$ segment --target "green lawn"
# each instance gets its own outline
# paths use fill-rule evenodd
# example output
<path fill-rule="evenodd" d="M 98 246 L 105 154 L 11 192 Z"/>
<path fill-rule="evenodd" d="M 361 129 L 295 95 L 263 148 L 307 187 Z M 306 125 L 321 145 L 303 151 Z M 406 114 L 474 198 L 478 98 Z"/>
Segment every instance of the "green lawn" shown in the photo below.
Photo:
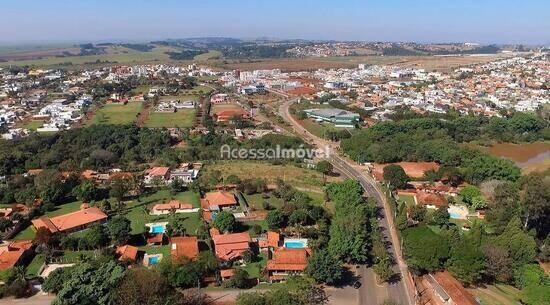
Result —
<path fill-rule="evenodd" d="M 405 203 L 407 207 L 411 207 L 415 205 L 414 196 L 410 195 L 399 195 L 399 202 L 403 202 Z"/>
<path fill-rule="evenodd" d="M 248 264 L 242 268 L 248 272 L 250 278 L 258 278 L 260 275 L 262 269 L 264 269 L 267 263 L 267 257 L 265 253 L 261 253 L 258 257 L 258 261 L 253 263 Z"/>
<path fill-rule="evenodd" d="M 263 203 L 264 201 L 269 202 L 270 206 L 274 208 L 278 208 L 282 206 L 283 202 L 283 200 L 272 195 L 269 196 L 269 198 L 264 199 L 262 194 L 255 194 L 249 195 L 243 194 L 250 208 L 252 208 L 256 210 L 263 210 Z"/>
<path fill-rule="evenodd" d="M 200 207 L 200 198 L 198 194 L 193 192 L 185 192 L 179 193 L 172 197 L 168 190 L 162 190 L 143 198 L 140 201 L 134 200 L 127 203 L 127 210 L 126 217 L 131 220 L 132 234 L 140 234 L 144 232 L 146 223 L 162 221 L 170 221 L 173 217 L 170 215 L 165 215 L 155 216 L 149 215 L 149 210 L 154 204 L 168 201 L 172 198 L 193 204 L 194 207 Z M 186 219 L 186 226 L 188 234 L 195 234 L 200 224 L 201 224 L 200 213 L 186 213 L 176 214 L 175 217 Z"/>
<path fill-rule="evenodd" d="M 44 256 L 41 254 L 37 254 L 29 265 L 27 266 L 26 271 L 26 275 L 29 277 L 33 277 L 38 276 L 38 273 L 40 268 L 44 263 Z"/>
<path fill-rule="evenodd" d="M 44 214 L 49 217 L 53 217 L 58 216 L 77 211 L 79 210 L 82 203 L 81 201 L 73 201 L 75 202 L 68 203 L 61 205 L 57 206 L 54 210 L 45 212 L 47 213 Z"/>
<path fill-rule="evenodd" d="M 36 234 L 34 230 L 32 225 L 29 225 L 26 229 L 18 233 L 14 238 L 14 240 L 34 240 L 34 238 Z"/>
<path fill-rule="evenodd" d="M 481 305 L 519 305 L 518 297 L 520 290 L 508 285 L 496 284 L 498 285 L 488 285 L 484 288 L 468 289 L 473 295 L 481 301 Z"/>
<path fill-rule="evenodd" d="M 148 254 L 161 254 L 163 255 L 163 259 L 166 259 L 170 257 L 170 254 L 171 250 L 170 245 L 165 245 L 161 246 L 144 246 L 138 247 L 139 250 L 144 252 Z"/>
<path fill-rule="evenodd" d="M 129 124 L 136 121 L 137 114 L 141 111 L 142 107 L 142 102 L 130 102 L 126 105 L 116 104 L 111 104 L 105 105 L 96 112 L 91 120 L 86 124 L 116 124 L 120 125 Z"/>
<path fill-rule="evenodd" d="M 195 95 L 206 95 L 210 94 L 213 90 L 212 88 L 205 86 L 195 86 L 194 88 L 186 90 L 182 90 L 181 92 L 182 94 Z"/>
<path fill-rule="evenodd" d="M 43 126 L 44 122 L 42 121 L 30 120 L 21 127 L 27 129 L 32 130 L 34 131 Z"/>
<path fill-rule="evenodd" d="M 195 119 L 196 113 L 196 109 L 183 109 L 176 112 L 165 113 L 167 112 L 151 112 L 146 122 L 145 121 L 144 127 L 153 128 L 159 128 L 192 127 Z"/>

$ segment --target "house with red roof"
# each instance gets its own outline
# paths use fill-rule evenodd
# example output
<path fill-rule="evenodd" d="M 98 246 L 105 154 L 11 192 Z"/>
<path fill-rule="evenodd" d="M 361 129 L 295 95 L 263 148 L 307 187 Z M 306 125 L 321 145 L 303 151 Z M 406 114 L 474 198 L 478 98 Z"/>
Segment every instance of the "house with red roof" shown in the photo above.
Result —
<path fill-rule="evenodd" d="M 447 270 L 426 275 L 425 277 L 435 297 L 439 299 L 438 301 L 444 304 L 461 305 L 479 305 L 479 304 L 472 294 L 467 291 L 460 282 L 453 277 Z"/>
<path fill-rule="evenodd" d="M 206 210 L 213 211 L 220 211 L 226 208 L 235 208 L 238 204 L 234 194 L 230 192 L 220 191 L 216 191 L 207 193 L 201 201 L 201 207 Z"/>
<path fill-rule="evenodd" d="M 156 181 L 166 184 L 168 183 L 170 176 L 170 168 L 168 167 L 154 167 L 145 171 L 144 182 L 147 185 L 153 185 Z"/>
<path fill-rule="evenodd" d="M 172 260 L 176 260 L 184 258 L 192 260 L 197 258 L 199 254 L 198 239 L 194 236 L 180 236 L 176 237 L 170 237 L 171 249 L 171 256 Z"/>
<path fill-rule="evenodd" d="M 118 256 L 119 261 L 128 262 L 135 262 L 137 259 L 138 253 L 139 251 L 137 247 L 129 245 L 125 245 L 117 247 L 116 251 L 116 255 Z"/>
<path fill-rule="evenodd" d="M 307 266 L 309 254 L 307 249 L 303 248 L 276 248 L 274 251 L 271 259 L 267 262 L 266 270 L 267 269 L 270 282 L 275 282 L 284 281 L 289 276 L 302 274 Z"/>
<path fill-rule="evenodd" d="M 260 250 L 264 250 L 266 251 L 275 249 L 279 247 L 281 242 L 281 237 L 279 233 L 272 231 L 268 231 L 265 237 L 259 238 L 258 237 L 258 242 Z"/>
<path fill-rule="evenodd" d="M 417 191 L 416 196 L 416 201 L 418 205 L 422 205 L 427 207 L 428 208 L 432 209 L 436 209 L 443 206 L 448 206 L 448 202 L 445 196 L 440 194 L 426 192 L 424 191 Z"/>
<path fill-rule="evenodd" d="M 180 200 L 171 200 L 167 203 L 158 203 L 153 206 L 150 213 L 152 215 L 163 215 L 171 213 L 172 211 L 175 213 L 185 213 L 196 212 L 200 209 L 194 208 L 192 204 L 179 201 Z"/>
<path fill-rule="evenodd" d="M 32 252 L 33 247 L 32 240 L 22 240 L 20 241 L 14 241 L 10 243 L 6 246 L 0 246 L 0 271 L 4 271 L 21 264 Z"/>
<path fill-rule="evenodd" d="M 225 261 L 234 261 L 240 259 L 244 253 L 250 249 L 251 238 L 248 232 L 242 232 L 244 233 L 222 234 L 211 234 L 213 241 L 216 255 L 220 260 Z"/>
<path fill-rule="evenodd" d="M 104 223 L 108 218 L 106 214 L 97 207 L 90 207 L 74 212 L 50 218 L 45 216 L 32 220 L 32 223 L 37 230 L 40 228 L 47 228 L 51 233 L 55 233 L 59 232 L 68 233 L 79 231 L 84 229 L 95 223 Z"/>

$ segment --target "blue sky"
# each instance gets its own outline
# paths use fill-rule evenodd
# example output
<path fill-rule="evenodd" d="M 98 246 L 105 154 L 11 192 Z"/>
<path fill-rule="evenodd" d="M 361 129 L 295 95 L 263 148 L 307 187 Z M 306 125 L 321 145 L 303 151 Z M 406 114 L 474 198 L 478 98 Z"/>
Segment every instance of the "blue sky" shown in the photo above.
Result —
<path fill-rule="evenodd" d="M 365 0 L 334 1 L 316 0 L 200 0 L 196 1 L 180 0 L 73 0 L 69 1 L 53 0 L 0 0 L 0 42 L 64 41 L 139 40 L 209 36 L 219 36 L 244 38 L 261 37 L 350 40 L 381 41 L 407 41 L 430 42 L 467 41 L 486 43 L 550 43 L 550 0 L 544 0 Z"/>

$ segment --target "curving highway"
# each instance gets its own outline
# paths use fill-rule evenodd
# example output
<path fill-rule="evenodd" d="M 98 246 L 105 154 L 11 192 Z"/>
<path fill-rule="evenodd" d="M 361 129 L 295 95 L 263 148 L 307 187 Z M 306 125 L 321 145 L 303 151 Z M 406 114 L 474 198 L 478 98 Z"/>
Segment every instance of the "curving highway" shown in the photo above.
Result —
<path fill-rule="evenodd" d="M 383 216 L 379 221 L 380 228 L 388 245 L 388 251 L 393 257 L 396 263 L 394 269 L 401 279 L 391 284 L 377 284 L 375 275 L 371 268 L 361 266 L 360 271 L 362 285 L 359 292 L 359 304 L 370 305 L 378 305 L 382 303 L 387 299 L 391 299 L 400 305 L 414 305 L 414 290 L 413 285 L 410 280 L 410 275 L 406 264 L 401 255 L 401 247 L 397 233 L 393 222 L 393 218 L 390 214 L 391 210 L 385 196 L 371 176 L 363 172 L 354 161 L 348 159 L 340 154 L 336 143 L 322 139 L 310 133 L 293 118 L 289 111 L 289 106 L 299 100 L 295 98 L 293 99 L 287 99 L 279 108 L 279 115 L 292 126 L 295 132 L 307 142 L 320 148 L 328 147 L 331 153 L 327 160 L 333 164 L 334 168 L 346 176 L 350 178 L 358 180 L 368 195 L 376 200 L 378 206 L 382 212 Z"/>

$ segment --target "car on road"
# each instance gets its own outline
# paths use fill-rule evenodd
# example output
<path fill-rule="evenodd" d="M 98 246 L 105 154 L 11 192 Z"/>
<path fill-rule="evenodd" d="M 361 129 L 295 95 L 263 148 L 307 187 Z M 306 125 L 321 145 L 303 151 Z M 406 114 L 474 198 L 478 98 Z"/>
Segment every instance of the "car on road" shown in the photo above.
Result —
<path fill-rule="evenodd" d="M 361 287 L 361 282 L 359 281 L 355 281 L 353 284 L 353 288 L 358 289 Z"/>

